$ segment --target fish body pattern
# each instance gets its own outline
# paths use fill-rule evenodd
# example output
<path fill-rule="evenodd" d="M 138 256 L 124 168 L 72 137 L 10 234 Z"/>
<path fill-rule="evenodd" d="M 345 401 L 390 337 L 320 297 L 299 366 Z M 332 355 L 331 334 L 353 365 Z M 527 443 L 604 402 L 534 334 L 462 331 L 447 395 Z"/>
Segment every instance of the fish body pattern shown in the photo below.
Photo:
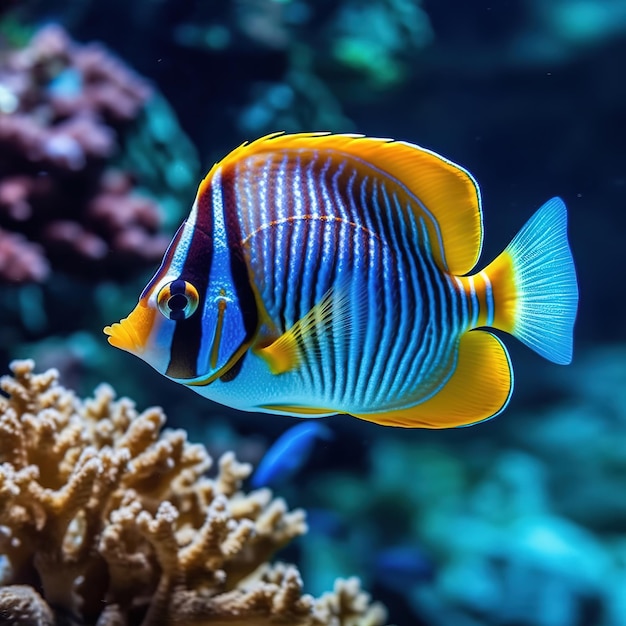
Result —
<path fill-rule="evenodd" d="M 157 273 L 145 288 L 133 313 L 105 330 L 111 344 L 140 356 L 164 375 L 217 402 L 243 410 L 306 416 L 346 413 L 385 425 L 439 428 L 472 424 L 495 416 L 508 404 L 513 385 L 512 366 L 505 346 L 488 328 L 509 332 L 546 358 L 562 365 L 571 361 L 573 328 L 578 299 L 575 271 L 566 233 L 566 208 L 558 197 L 542 206 L 501 254 L 482 271 L 473 272 L 481 252 L 483 233 L 479 185 L 465 169 L 430 151 L 410 143 L 351 135 L 311 134 L 277 134 L 243 145 L 215 165 L 201 184 L 190 215 L 175 236 Z"/>

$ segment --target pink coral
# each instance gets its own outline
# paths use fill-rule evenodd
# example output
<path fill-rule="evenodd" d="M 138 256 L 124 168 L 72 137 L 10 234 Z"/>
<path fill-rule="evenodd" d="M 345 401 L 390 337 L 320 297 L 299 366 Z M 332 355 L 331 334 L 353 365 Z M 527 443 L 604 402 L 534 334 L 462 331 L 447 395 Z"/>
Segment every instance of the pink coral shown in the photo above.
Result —
<path fill-rule="evenodd" d="M 15 236 L 3 239 L 7 253 L 19 244 L 28 252 L 17 266 L 0 264 L 0 282 L 42 281 L 49 265 L 80 276 L 116 276 L 133 268 L 156 262 L 164 252 L 169 240 L 160 234 L 161 213 L 154 201 L 136 192 L 136 183 L 131 173 L 112 170 L 110 161 L 119 155 L 121 139 L 129 126 L 142 114 L 152 92 L 148 84 L 98 44 L 80 45 L 73 42 L 59 26 L 47 26 L 36 34 L 26 48 L 3 54 L 0 64 L 0 227 Z"/>
<path fill-rule="evenodd" d="M 48 276 L 49 266 L 40 247 L 30 242 L 20 235 L 6 232 L 0 229 L 0 275 L 5 276 L 7 280 L 15 284 L 34 281 L 42 281 Z"/>

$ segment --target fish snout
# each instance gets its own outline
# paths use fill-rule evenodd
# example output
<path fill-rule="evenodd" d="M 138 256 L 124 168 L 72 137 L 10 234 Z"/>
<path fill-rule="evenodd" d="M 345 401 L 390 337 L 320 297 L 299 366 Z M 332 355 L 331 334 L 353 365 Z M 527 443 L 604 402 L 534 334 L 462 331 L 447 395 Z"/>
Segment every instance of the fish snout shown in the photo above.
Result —
<path fill-rule="evenodd" d="M 137 343 L 129 329 L 129 325 L 126 318 L 117 323 L 104 327 L 103 331 L 108 337 L 108 342 L 113 346 L 129 352 L 136 352 L 138 347 Z"/>
<path fill-rule="evenodd" d="M 103 331 L 108 337 L 108 342 L 113 346 L 134 354 L 140 354 L 145 350 L 152 328 L 154 321 L 154 310 L 140 304 L 125 318 L 118 322 L 104 328 Z"/>

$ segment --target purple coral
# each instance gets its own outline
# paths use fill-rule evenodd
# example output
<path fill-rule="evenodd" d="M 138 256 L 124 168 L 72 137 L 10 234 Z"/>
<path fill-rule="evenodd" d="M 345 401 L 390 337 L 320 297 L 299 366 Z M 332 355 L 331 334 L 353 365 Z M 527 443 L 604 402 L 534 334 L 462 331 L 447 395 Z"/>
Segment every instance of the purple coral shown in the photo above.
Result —
<path fill-rule="evenodd" d="M 131 268 L 155 263 L 165 250 L 167 239 L 159 233 L 161 218 L 157 205 L 150 199 L 136 194 L 133 174 L 114 169 L 111 162 L 119 153 L 124 134 L 142 113 L 151 95 L 151 87 L 98 44 L 82 45 L 72 42 L 60 26 L 46 26 L 34 36 L 27 47 L 7 53 L 0 59 L 0 229 L 0 282 L 18 283 L 44 280 L 50 266 L 81 276 L 117 276 Z"/>
<path fill-rule="evenodd" d="M 0 230 L 0 275 L 10 282 L 19 283 L 44 280 L 49 271 L 49 266 L 40 247 L 28 241 L 21 235 Z"/>

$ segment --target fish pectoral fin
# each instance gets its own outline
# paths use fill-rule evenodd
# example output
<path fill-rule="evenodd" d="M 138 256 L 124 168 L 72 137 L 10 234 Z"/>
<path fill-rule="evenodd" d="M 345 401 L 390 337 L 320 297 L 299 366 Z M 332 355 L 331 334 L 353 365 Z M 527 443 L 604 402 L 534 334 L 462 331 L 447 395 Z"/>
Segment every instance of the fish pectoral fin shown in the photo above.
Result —
<path fill-rule="evenodd" d="M 513 373 L 508 353 L 502 342 L 493 334 L 479 329 L 467 333 L 460 338 L 456 368 L 450 379 L 438 393 L 424 402 L 413 407 L 377 414 L 356 415 L 356 417 L 386 425 L 405 427 L 444 428 L 470 425 L 493 417 L 503 410 L 508 403 L 513 388 Z"/>
<path fill-rule="evenodd" d="M 334 332 L 343 333 L 348 329 L 353 322 L 350 315 L 350 290 L 344 286 L 330 288 L 317 304 L 312 307 L 302 318 L 295 322 L 293 326 L 267 346 L 255 348 L 255 352 L 265 360 L 273 374 L 281 374 L 298 368 L 303 362 L 307 354 L 317 355 L 320 351 L 324 350 L 328 341 L 332 341 Z"/>
<path fill-rule="evenodd" d="M 295 369 L 300 366 L 302 360 L 301 353 L 296 334 L 293 331 L 293 327 L 267 346 L 254 348 L 254 352 L 265 360 L 272 374 L 281 374 Z"/>

